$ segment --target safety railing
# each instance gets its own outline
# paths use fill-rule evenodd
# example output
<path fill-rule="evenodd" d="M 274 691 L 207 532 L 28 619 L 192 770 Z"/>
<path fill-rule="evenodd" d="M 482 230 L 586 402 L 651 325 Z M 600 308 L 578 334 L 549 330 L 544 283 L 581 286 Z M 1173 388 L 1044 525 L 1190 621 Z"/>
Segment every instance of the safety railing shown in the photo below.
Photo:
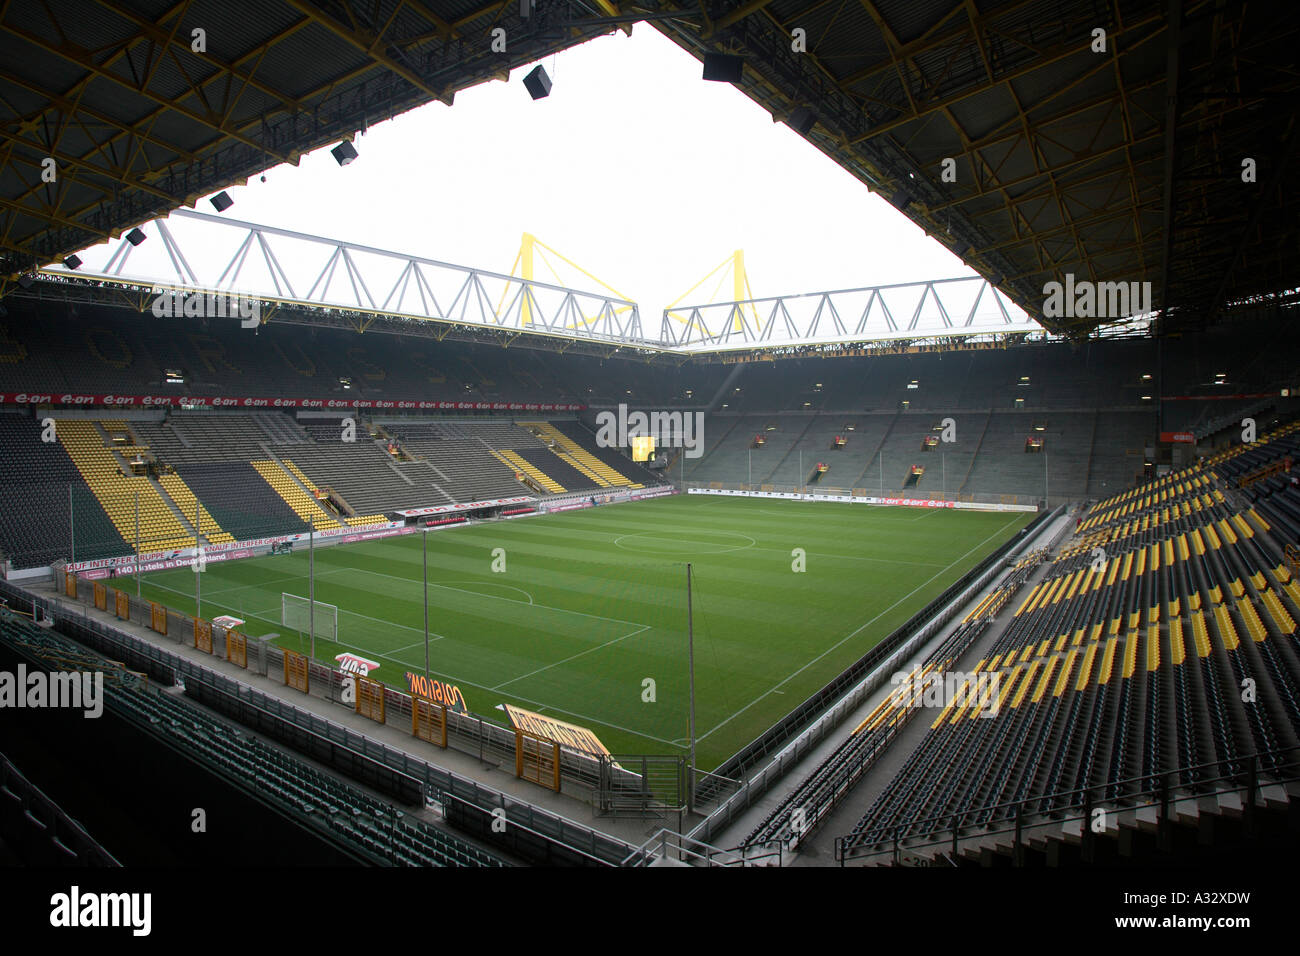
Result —
<path fill-rule="evenodd" d="M 914 856 L 946 852 L 957 858 L 962 840 L 995 841 L 1000 835 L 1013 834 L 1012 858 L 1022 862 L 1027 833 L 1047 831 L 1064 835 L 1071 822 L 1080 824 L 1079 837 L 1086 853 L 1099 834 L 1095 829 L 1098 809 L 1106 811 L 1104 834 L 1114 833 L 1120 821 L 1118 815 L 1158 807 L 1157 824 L 1162 829 L 1170 825 L 1176 803 L 1229 794 L 1243 794 L 1243 810 L 1247 815 L 1256 812 L 1260 790 L 1267 785 L 1300 782 L 1300 746 L 1270 749 L 1236 759 L 1217 761 L 1001 803 L 964 808 L 955 812 L 910 819 L 884 828 L 887 837 L 866 842 L 858 833 L 835 838 L 834 856 L 839 863 L 899 863 L 904 853 Z M 971 827 L 963 833 L 969 819 L 990 818 L 990 823 Z M 1094 795 L 1109 790 L 1119 795 L 1099 801 Z M 1173 780 L 1195 778 L 1195 784 L 1177 785 Z M 1218 775 L 1204 777 L 1206 770 Z M 1037 809 L 1047 804 L 1051 810 Z"/>
<path fill-rule="evenodd" d="M 640 865 L 653 865 L 658 861 L 713 867 L 781 866 L 783 862 L 782 848 L 743 848 L 736 850 L 722 849 L 665 828 L 657 831 L 636 850 L 636 859 L 647 861 Z M 630 856 L 624 865 L 632 865 Z"/>

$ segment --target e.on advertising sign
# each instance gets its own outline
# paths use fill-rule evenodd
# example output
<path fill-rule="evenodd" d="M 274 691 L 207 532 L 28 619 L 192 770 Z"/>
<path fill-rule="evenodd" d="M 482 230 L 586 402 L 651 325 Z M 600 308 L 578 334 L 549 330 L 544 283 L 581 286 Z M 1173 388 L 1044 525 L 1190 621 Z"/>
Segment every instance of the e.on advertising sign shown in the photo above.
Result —
<path fill-rule="evenodd" d="M 53 392 L 0 392 L 0 405 L 54 405 L 126 407 L 175 407 L 297 409 L 371 408 L 379 409 L 536 411 L 583 411 L 586 405 L 569 403 L 526 403 L 376 400 L 372 399 L 327 399 L 239 396 L 125 395 L 94 393 L 77 394 Z"/>

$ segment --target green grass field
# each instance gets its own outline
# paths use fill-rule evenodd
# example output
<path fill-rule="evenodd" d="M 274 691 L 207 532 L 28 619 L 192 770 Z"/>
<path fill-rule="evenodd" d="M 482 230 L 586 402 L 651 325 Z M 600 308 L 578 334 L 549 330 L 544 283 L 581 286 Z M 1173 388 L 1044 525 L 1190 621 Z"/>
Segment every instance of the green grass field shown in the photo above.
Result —
<path fill-rule="evenodd" d="M 699 496 L 673 497 L 439 531 L 428 535 L 430 674 L 460 686 L 472 711 L 504 723 L 498 704 L 507 702 L 590 727 L 614 753 L 675 753 L 685 751 L 688 726 L 686 563 L 692 564 L 699 765 L 715 767 L 868 650 L 1027 522 L 1031 515 Z M 317 638 L 317 658 L 329 661 L 344 649 L 381 662 L 373 676 L 406 690 L 405 671 L 424 671 L 421 539 L 419 535 L 315 550 L 316 599 L 339 607 L 339 644 Z M 281 627 L 281 592 L 307 595 L 308 554 L 304 546 L 291 555 L 212 564 L 201 574 L 203 617 L 226 613 L 245 618 L 250 635 L 280 632 L 279 644 L 306 651 L 306 637 Z M 145 595 L 192 615 L 195 572 L 185 568 L 145 576 Z M 795 548 L 805 551 L 806 572 L 793 571 Z M 494 549 L 504 549 L 505 571 L 493 572 Z"/>

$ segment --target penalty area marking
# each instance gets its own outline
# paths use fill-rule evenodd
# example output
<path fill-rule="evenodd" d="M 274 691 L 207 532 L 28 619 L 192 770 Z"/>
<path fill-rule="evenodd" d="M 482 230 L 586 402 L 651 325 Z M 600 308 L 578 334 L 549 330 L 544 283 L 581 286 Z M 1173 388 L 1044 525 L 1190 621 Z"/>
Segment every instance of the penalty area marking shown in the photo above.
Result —
<path fill-rule="evenodd" d="M 340 607 L 337 609 L 340 616 L 346 615 L 364 619 L 387 627 L 407 630 L 423 634 L 423 629 L 373 617 Z M 244 616 L 261 620 L 276 626 L 284 626 L 283 622 L 267 616 L 274 611 L 274 607 L 260 613 L 231 607 L 223 602 L 215 601 L 215 603 Z M 185 592 L 154 582 L 154 586 L 188 597 L 193 596 Z M 430 641 L 441 640 L 446 636 L 430 631 Z M 354 646 L 333 638 L 321 638 L 343 646 Z M 417 645 L 423 646 L 423 639 Z"/>
<path fill-rule="evenodd" d="M 648 733 L 612 723 L 607 720 L 556 706 L 553 702 L 549 704 L 511 692 L 510 696 L 518 700 L 524 701 L 537 707 L 549 707 L 553 712 L 580 719 L 593 725 L 606 727 L 669 746 L 675 746 L 674 742 Z M 406 668 L 418 668 L 422 662 L 413 662 L 394 655 L 423 645 L 423 640 L 402 648 L 396 649 L 390 652 L 381 652 L 368 648 L 363 648 L 358 645 L 333 639 L 323 639 L 340 646 L 353 648 L 357 651 L 383 659 Z M 466 684 L 472 687 L 482 688 L 490 692 L 494 689 L 473 680 L 457 677 L 444 671 L 437 671 L 446 681 L 456 684 Z M 620 621 L 619 623 L 632 624 L 640 629 L 615 639 L 622 640 L 641 632 L 650 629 L 650 625 L 636 625 L 635 622 Z M 259 619 L 271 623 L 276 623 L 273 619 L 251 612 L 244 612 L 251 618 Z M 185 596 L 186 593 L 155 582 L 156 586 Z M 390 622 L 379 622 L 389 626 L 418 631 L 421 630 L 403 625 L 395 625 Z M 430 631 L 430 643 L 437 639 L 442 639 L 445 635 L 438 635 L 435 639 L 434 632 Z M 574 656 L 578 656 L 600 648 L 589 649 Z M 545 667 L 554 666 L 565 661 L 560 661 Z M 617 619 L 604 618 L 604 620 L 616 621 Z M 266 613 L 276 610 L 276 608 L 270 608 Z M 356 613 L 354 612 L 344 612 L 341 608 L 339 613 Z M 477 595 L 483 597 L 493 597 L 490 595 Z M 506 683 L 522 679 L 516 678 Z M 380 575 L 387 577 L 393 577 L 389 575 Z M 566 612 L 580 614 L 581 612 Z M 523 602 L 510 602 L 514 604 Z M 373 618 L 367 618 L 371 620 L 378 620 Z M 379 573 L 377 572 L 365 572 L 369 573 Z M 545 606 L 535 605 L 539 607 Z"/>
<path fill-rule="evenodd" d="M 479 593 L 465 588 L 452 588 L 453 585 L 467 585 L 483 587 L 494 587 L 513 591 L 524 596 L 529 605 L 536 605 L 533 596 L 527 591 L 513 586 L 492 582 L 470 581 L 430 581 L 429 585 L 464 591 L 468 593 Z M 492 595 L 479 595 L 486 597 L 492 597 Z"/>
<path fill-rule="evenodd" d="M 535 675 L 552 668 L 569 662 L 579 657 L 592 653 L 636 635 L 650 629 L 650 625 L 638 625 L 637 629 L 596 646 L 576 653 L 560 660 L 545 665 L 527 673 L 498 684 L 487 689 L 494 692 L 508 685 Z"/>

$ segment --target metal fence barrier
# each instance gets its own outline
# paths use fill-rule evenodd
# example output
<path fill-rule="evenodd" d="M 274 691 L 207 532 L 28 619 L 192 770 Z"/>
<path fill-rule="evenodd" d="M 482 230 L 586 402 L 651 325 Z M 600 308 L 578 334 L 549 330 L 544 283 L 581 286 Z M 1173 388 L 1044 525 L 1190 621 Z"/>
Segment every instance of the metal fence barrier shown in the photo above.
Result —
<path fill-rule="evenodd" d="M 1079 823 L 1079 835 L 1086 863 L 1098 836 L 1118 833 L 1119 815 L 1158 807 L 1158 836 L 1164 838 L 1172 821 L 1176 803 L 1239 793 L 1243 795 L 1242 815 L 1249 819 L 1257 811 L 1260 791 L 1268 785 L 1290 786 L 1300 779 L 1300 746 L 1272 749 L 1237 758 L 1238 768 L 1228 759 L 1078 789 L 1066 790 L 1012 802 L 982 805 L 940 815 L 913 819 L 885 829 L 887 837 L 866 843 L 858 834 L 836 837 L 833 854 L 838 863 L 898 864 L 905 851 L 909 856 L 951 854 L 954 866 L 963 839 L 986 841 L 1004 834 L 1013 834 L 1012 855 L 1017 864 L 1022 863 L 1028 832 L 1046 830 L 1064 835 L 1070 824 Z M 1195 786 L 1177 786 L 1173 780 L 1200 770 L 1214 770 L 1216 777 L 1197 777 Z M 1116 819 L 1101 834 L 1094 832 L 1095 810 L 1104 809 Z M 1121 788 L 1117 797 L 1110 800 L 1096 799 L 1109 785 Z M 969 819 L 988 816 L 988 824 L 971 824 L 968 833 L 961 832 Z M 1046 803 L 1058 808 L 1046 813 L 1037 808 Z M 1266 764 L 1274 769 L 1264 772 Z"/>

